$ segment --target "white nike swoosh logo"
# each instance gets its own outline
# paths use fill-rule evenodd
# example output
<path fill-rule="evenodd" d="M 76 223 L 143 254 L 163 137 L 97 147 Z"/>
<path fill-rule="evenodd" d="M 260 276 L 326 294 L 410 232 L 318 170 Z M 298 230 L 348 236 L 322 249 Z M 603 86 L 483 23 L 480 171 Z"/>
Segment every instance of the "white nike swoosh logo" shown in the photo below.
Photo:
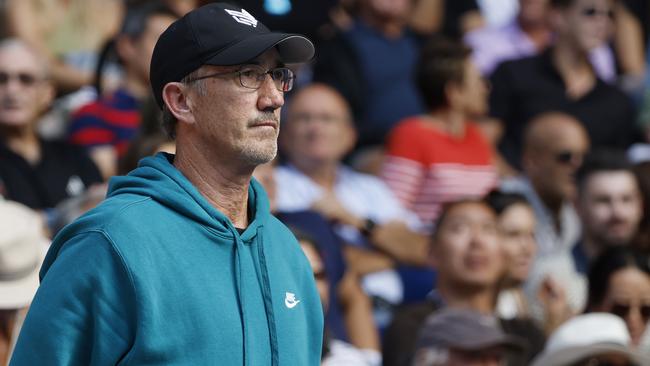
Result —
<path fill-rule="evenodd" d="M 287 308 L 291 309 L 295 307 L 300 301 L 301 300 L 296 300 L 290 301 L 289 299 L 285 299 L 285 304 Z"/>

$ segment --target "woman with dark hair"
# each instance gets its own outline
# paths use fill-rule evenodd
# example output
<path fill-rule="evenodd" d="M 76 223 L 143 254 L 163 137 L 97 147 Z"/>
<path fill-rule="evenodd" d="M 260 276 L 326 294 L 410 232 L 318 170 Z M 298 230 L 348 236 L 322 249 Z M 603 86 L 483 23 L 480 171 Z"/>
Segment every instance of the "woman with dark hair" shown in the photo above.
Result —
<path fill-rule="evenodd" d="M 530 204 L 524 196 L 516 193 L 506 193 L 496 190 L 489 193 L 486 198 L 486 202 L 494 209 L 498 216 L 498 223 L 505 262 L 505 272 L 499 287 L 497 302 L 497 313 L 504 318 L 524 318 L 531 317 L 531 307 L 529 301 L 524 292 L 523 286 L 527 279 L 537 251 L 537 244 L 534 236 L 536 224 L 535 214 Z M 545 279 L 536 295 L 545 319 L 544 325 L 545 331 L 549 333 L 571 315 L 565 297 L 553 280 Z"/>
<path fill-rule="evenodd" d="M 428 109 L 427 113 L 407 118 L 398 123 L 388 136 L 386 148 L 386 159 L 382 168 L 382 177 L 407 209 L 414 211 L 424 223 L 434 222 L 440 214 L 444 204 L 466 197 L 481 197 L 494 188 L 497 182 L 497 172 L 493 162 L 493 150 L 474 121 L 486 114 L 488 89 L 470 58 L 471 50 L 456 42 L 436 38 L 427 43 L 422 50 L 417 71 L 417 83 Z"/>
<path fill-rule="evenodd" d="M 502 288 L 499 295 L 497 308 L 500 315 L 509 318 L 524 316 L 528 315 L 528 304 L 523 294 L 522 285 L 526 280 L 537 248 L 534 236 L 536 221 L 534 213 L 528 201 L 521 195 L 514 193 L 505 193 L 498 191 L 492 191 L 486 198 L 487 203 L 495 210 L 498 216 L 498 223 L 506 263 L 504 276 L 501 284 Z"/>
<path fill-rule="evenodd" d="M 634 346 L 638 346 L 646 329 L 646 325 L 650 319 L 650 256 L 626 247 L 612 247 L 600 255 L 593 264 L 589 272 L 589 288 L 586 312 L 608 312 L 620 316 L 626 323 Z"/>

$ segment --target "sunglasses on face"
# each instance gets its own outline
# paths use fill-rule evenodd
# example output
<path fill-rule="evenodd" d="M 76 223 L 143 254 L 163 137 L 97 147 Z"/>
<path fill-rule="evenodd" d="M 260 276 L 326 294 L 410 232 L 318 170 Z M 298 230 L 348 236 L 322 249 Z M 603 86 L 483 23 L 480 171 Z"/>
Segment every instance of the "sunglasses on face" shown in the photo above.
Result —
<path fill-rule="evenodd" d="M 622 318 L 625 318 L 629 316 L 631 311 L 636 308 L 638 309 L 644 322 L 648 322 L 650 319 L 650 304 L 646 304 L 638 306 L 631 306 L 630 304 L 618 303 L 614 303 L 611 308 L 609 312 Z"/>
<path fill-rule="evenodd" d="M 36 75 L 28 73 L 14 73 L 0 72 L 0 85 L 7 85 L 12 79 L 18 81 L 22 86 L 29 87 L 34 85 L 40 80 Z"/>
<path fill-rule="evenodd" d="M 600 9 L 598 9 L 594 7 L 589 7 L 581 10 L 581 14 L 586 17 L 591 18 L 593 18 L 597 16 L 601 16 L 606 17 L 611 20 L 613 20 L 615 15 L 613 10 L 611 9 L 606 10 Z"/>

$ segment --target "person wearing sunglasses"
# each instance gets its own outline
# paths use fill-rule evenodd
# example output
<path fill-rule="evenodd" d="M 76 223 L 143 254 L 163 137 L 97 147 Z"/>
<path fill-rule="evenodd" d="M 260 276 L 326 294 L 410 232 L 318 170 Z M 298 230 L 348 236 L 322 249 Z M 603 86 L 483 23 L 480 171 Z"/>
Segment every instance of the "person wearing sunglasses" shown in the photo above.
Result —
<path fill-rule="evenodd" d="M 529 275 L 525 285 L 525 291 L 531 303 L 530 314 L 547 326 L 551 324 L 548 313 L 544 309 L 549 307 L 537 301 L 539 293 L 543 298 L 558 299 L 565 295 L 572 314 L 583 310 L 586 291 L 586 280 L 576 272 L 570 256 L 570 249 L 580 239 L 581 224 L 573 204 L 577 190 L 575 176 L 590 145 L 587 133 L 581 123 L 568 114 L 557 112 L 548 112 L 538 116 L 529 122 L 525 133 L 522 160 L 524 174 L 516 178 L 505 180 L 501 185 L 501 191 L 522 194 L 531 204 L 536 218 L 535 239 L 537 246 L 537 252 Z M 552 327 L 546 327 L 549 332 Z"/>
<path fill-rule="evenodd" d="M 11 365 L 278 365 L 319 365 L 323 332 L 323 313 L 311 268 L 291 231 L 270 214 L 266 192 L 252 176 L 255 167 L 268 162 L 276 156 L 280 114 L 285 94 L 293 88 L 294 74 L 284 64 L 309 62 L 315 53 L 313 43 L 302 35 L 272 32 L 245 9 L 222 3 L 211 3 L 194 10 L 172 23 L 159 37 L 154 48 L 149 75 L 154 96 L 163 113 L 164 125 L 176 142 L 176 155 L 162 153 L 140 160 L 140 166 L 125 176 L 112 178 L 107 200 L 62 230 L 53 243 L 41 271 L 42 284 L 30 308 L 16 346 Z"/>
<path fill-rule="evenodd" d="M 617 246 L 604 251 L 594 262 L 589 272 L 589 291 L 586 312 L 592 312 L 597 311 L 615 314 L 624 320 L 631 337 L 631 342 L 634 347 L 639 346 L 645 332 L 650 316 L 650 257 L 646 254 L 621 246 Z"/>
<path fill-rule="evenodd" d="M 641 137 L 635 123 L 635 111 L 631 99 L 618 87 L 602 80 L 595 71 L 589 58 L 590 52 L 607 43 L 615 26 L 613 16 L 615 0 L 550 0 L 551 6 L 547 20 L 554 35 L 553 44 L 539 55 L 504 62 L 498 66 L 491 77 L 490 114 L 502 124 L 503 132 L 499 147 L 502 154 L 509 164 L 518 169 L 522 168 L 521 164 L 522 138 L 528 121 L 544 112 L 556 110 L 572 115 L 584 125 L 594 147 L 624 148 Z M 606 62 L 613 64 L 615 60 L 611 57 Z"/>
<path fill-rule="evenodd" d="M 13 38 L 0 40 L 0 179 L 3 183 L 5 198 L 19 202 L 33 209 L 41 211 L 51 224 L 57 216 L 55 207 L 66 199 L 81 196 L 92 185 L 103 182 L 101 176 L 97 168 L 83 150 L 66 142 L 47 140 L 40 136 L 37 126 L 39 121 L 50 106 L 54 96 L 54 90 L 46 63 L 39 52 L 23 41 Z"/>

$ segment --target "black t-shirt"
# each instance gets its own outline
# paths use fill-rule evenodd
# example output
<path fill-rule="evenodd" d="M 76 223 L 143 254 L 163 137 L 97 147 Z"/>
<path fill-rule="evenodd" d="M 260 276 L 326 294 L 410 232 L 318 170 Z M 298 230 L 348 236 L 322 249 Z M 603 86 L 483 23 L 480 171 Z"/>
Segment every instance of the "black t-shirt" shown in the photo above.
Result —
<path fill-rule="evenodd" d="M 382 350 L 384 366 L 410 366 L 415 350 L 420 328 L 425 324 L 425 319 L 443 306 L 434 301 L 428 301 L 422 303 L 403 306 L 396 311 L 390 325 L 384 333 Z M 508 359 L 508 365 L 526 365 L 544 348 L 545 336 L 543 332 L 531 319 L 499 319 L 503 330 L 507 334 L 518 336 L 526 341 L 527 347 L 525 354 L 513 355 Z"/>
<path fill-rule="evenodd" d="M 34 209 L 52 208 L 65 199 L 83 193 L 87 187 L 93 184 L 102 182 L 101 174 L 95 165 L 82 148 L 64 143 L 41 141 L 41 161 L 33 166 L 20 156 L 8 149 L 4 144 L 0 143 L 0 180 L 3 184 L 6 198 L 22 203 Z"/>
<path fill-rule="evenodd" d="M 572 115 L 582 122 L 591 138 L 591 147 L 602 147 L 625 148 L 640 138 L 635 123 L 635 111 L 631 100 L 616 87 L 599 80 L 593 89 L 579 99 L 571 99 L 567 96 L 564 81 L 552 63 L 550 49 L 539 55 L 518 60 L 504 62 L 496 69 L 491 78 L 492 89 L 490 95 L 490 115 L 504 122 L 504 135 L 501 142 L 500 149 L 507 161 L 516 167 L 520 166 L 523 133 L 528 120 L 542 113 L 552 111 L 560 111 Z"/>

